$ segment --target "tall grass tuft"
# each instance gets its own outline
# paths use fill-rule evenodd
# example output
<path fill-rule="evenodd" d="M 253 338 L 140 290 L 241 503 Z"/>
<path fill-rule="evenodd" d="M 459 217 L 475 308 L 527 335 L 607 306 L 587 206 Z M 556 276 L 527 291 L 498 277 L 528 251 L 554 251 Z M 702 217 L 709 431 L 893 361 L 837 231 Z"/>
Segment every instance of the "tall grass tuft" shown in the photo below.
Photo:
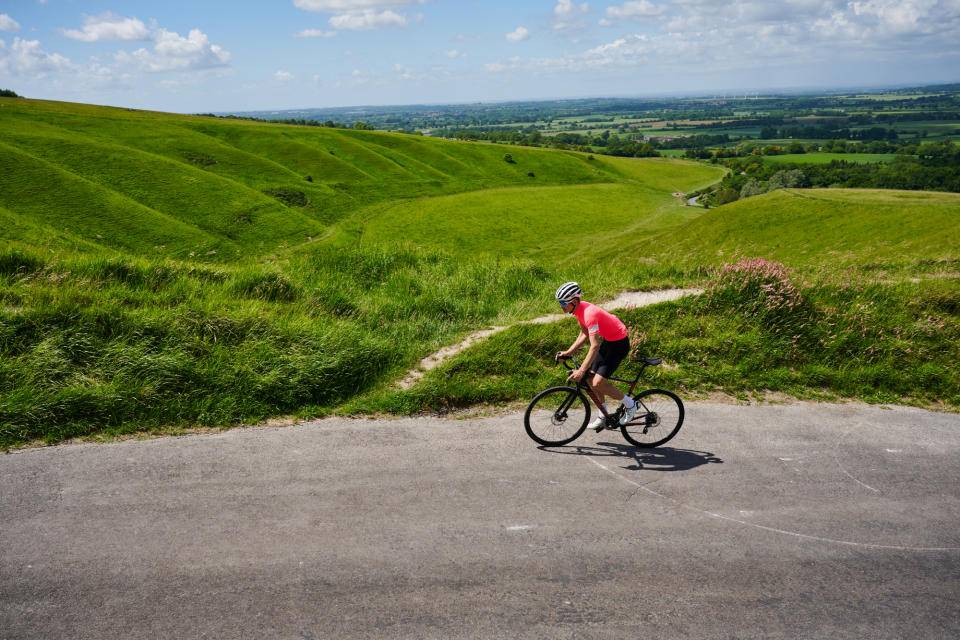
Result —
<path fill-rule="evenodd" d="M 39 271 L 44 268 L 45 264 L 43 260 L 33 255 L 24 252 L 18 249 L 6 249 L 0 253 L 0 277 L 12 277 L 26 275 Z"/>

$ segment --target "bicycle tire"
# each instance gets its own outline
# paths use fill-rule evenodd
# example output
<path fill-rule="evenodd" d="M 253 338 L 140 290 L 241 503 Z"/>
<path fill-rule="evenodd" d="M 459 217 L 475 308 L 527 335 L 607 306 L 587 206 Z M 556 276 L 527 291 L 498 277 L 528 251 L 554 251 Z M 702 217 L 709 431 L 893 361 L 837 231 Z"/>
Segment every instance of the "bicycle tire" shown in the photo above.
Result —
<path fill-rule="evenodd" d="M 590 417 L 590 405 L 579 389 L 567 386 L 558 386 L 546 389 L 533 398 L 525 412 L 524 419 L 525 430 L 531 439 L 544 446 L 561 446 L 573 441 L 584 432 Z"/>
<path fill-rule="evenodd" d="M 681 399 L 673 392 L 662 389 L 648 389 L 633 397 L 638 406 L 636 414 L 629 424 L 621 425 L 621 433 L 628 442 L 640 448 L 652 448 L 662 445 L 674 437 L 682 426 L 685 412 Z"/>

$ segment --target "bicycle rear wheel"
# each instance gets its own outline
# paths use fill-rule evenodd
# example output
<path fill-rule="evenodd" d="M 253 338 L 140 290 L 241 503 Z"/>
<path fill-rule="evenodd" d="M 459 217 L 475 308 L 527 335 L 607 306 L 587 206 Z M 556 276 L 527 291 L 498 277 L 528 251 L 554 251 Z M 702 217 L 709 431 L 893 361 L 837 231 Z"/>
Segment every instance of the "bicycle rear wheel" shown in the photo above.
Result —
<path fill-rule="evenodd" d="M 536 395 L 527 408 L 524 418 L 524 423 L 527 434 L 535 441 L 544 446 L 561 446 L 572 441 L 581 435 L 586 428 L 590 415 L 590 409 L 587 400 L 578 389 L 566 386 L 559 386 L 547 389 Z"/>
<path fill-rule="evenodd" d="M 684 419 L 684 407 L 680 398 L 670 391 L 659 389 L 649 389 L 638 394 L 634 399 L 637 404 L 637 411 L 630 423 L 621 426 L 622 435 L 629 443 L 642 448 L 652 448 L 665 443 L 675 436 L 681 427 Z"/>

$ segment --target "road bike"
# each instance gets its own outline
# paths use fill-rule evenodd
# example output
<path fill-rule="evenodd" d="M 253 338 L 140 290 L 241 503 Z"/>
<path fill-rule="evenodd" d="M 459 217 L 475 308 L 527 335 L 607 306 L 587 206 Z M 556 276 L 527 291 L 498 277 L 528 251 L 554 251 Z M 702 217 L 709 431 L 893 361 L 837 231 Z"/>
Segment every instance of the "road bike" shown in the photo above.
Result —
<path fill-rule="evenodd" d="M 672 391 L 656 388 L 646 389 L 634 395 L 634 390 L 647 367 L 661 365 L 662 357 L 631 359 L 642 365 L 634 380 L 612 377 L 608 380 L 630 384 L 627 392 L 637 404 L 636 414 L 630 422 L 621 425 L 620 421 L 623 414 L 623 407 L 612 413 L 608 413 L 596 402 L 597 396 L 588 383 L 582 380 L 575 386 L 557 386 L 546 389 L 535 396 L 530 403 L 524 415 L 524 423 L 527 434 L 536 442 L 545 446 L 560 446 L 570 443 L 582 434 L 587 427 L 591 414 L 589 396 L 605 418 L 604 429 L 619 430 L 627 441 L 640 448 L 653 448 L 665 443 L 675 436 L 681 427 L 684 419 L 684 406 L 680 398 Z M 579 368 L 576 358 L 569 356 L 559 359 L 569 371 Z"/>

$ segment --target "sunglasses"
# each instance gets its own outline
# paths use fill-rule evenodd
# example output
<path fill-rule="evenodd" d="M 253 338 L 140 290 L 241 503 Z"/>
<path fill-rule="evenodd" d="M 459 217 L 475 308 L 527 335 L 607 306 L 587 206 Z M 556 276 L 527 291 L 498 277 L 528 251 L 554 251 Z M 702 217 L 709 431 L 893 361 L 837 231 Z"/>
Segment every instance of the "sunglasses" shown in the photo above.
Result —
<path fill-rule="evenodd" d="M 572 300 L 568 300 L 566 301 L 558 301 L 561 307 L 565 307 L 567 305 L 572 303 Z"/>

